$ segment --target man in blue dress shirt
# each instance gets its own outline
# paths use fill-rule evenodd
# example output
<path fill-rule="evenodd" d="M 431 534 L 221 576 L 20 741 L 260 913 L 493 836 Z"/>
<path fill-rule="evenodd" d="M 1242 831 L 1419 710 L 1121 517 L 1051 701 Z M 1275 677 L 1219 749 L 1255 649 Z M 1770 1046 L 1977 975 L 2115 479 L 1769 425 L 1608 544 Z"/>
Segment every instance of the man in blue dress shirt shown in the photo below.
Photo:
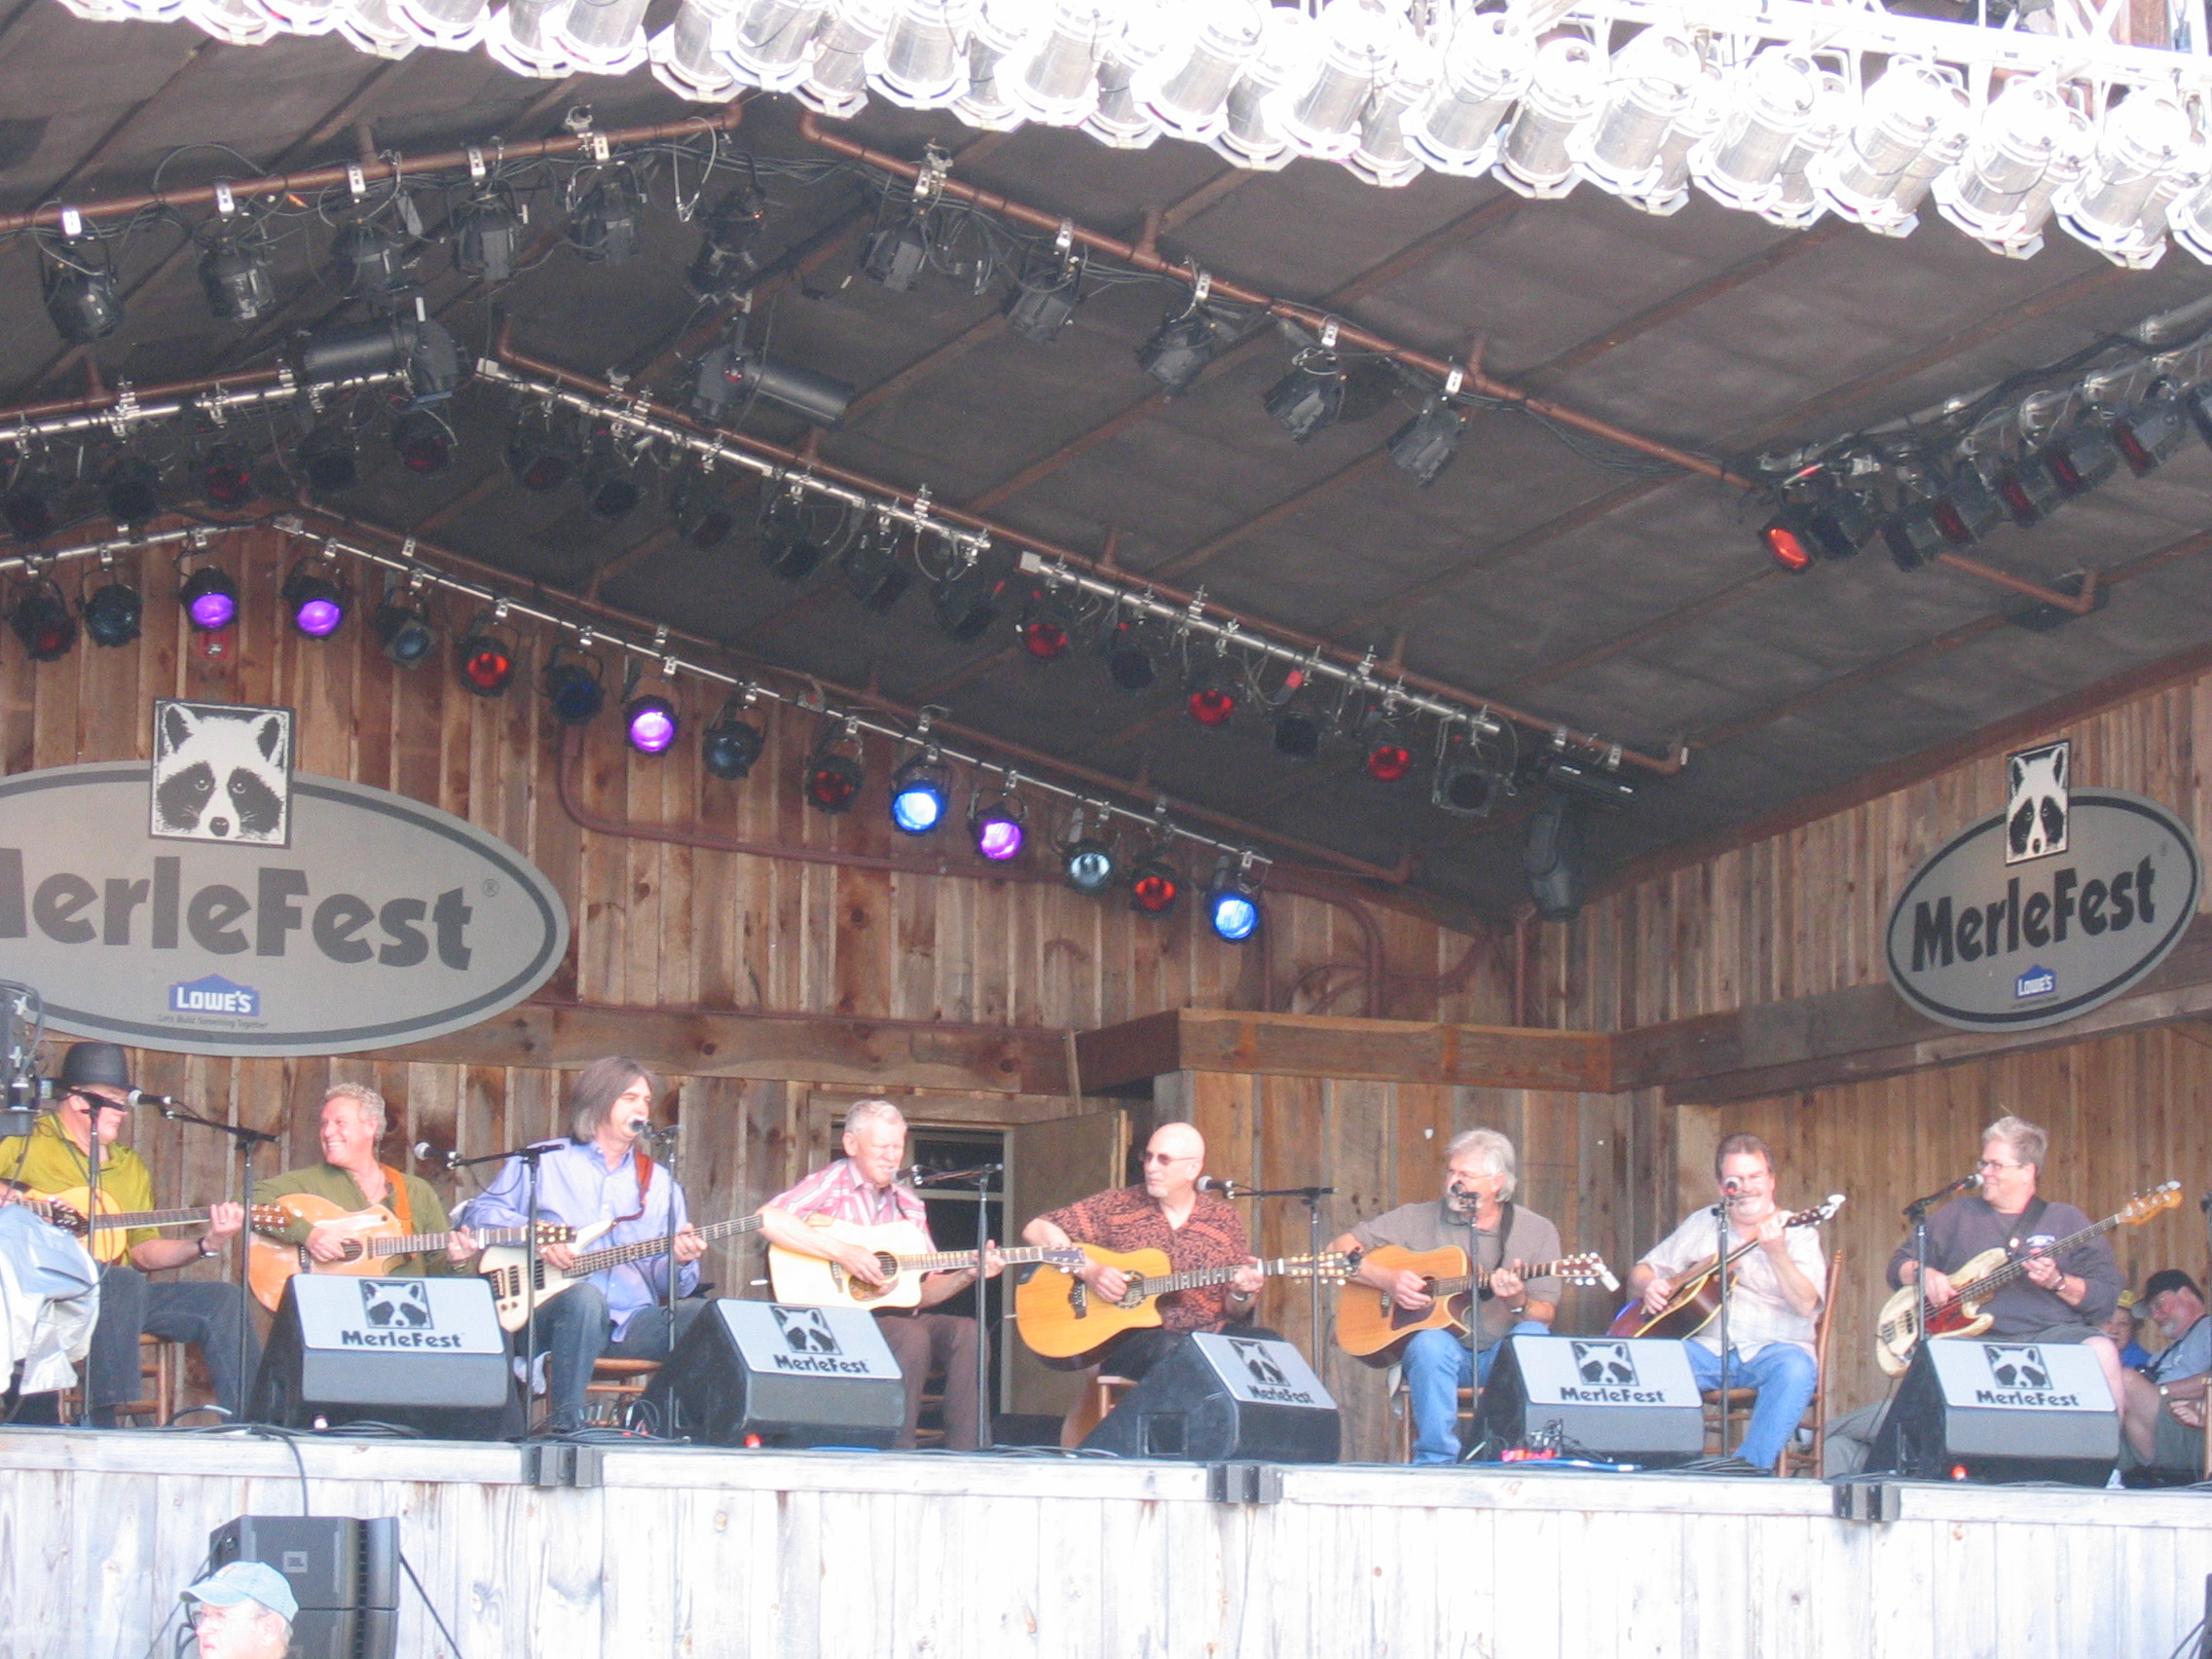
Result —
<path fill-rule="evenodd" d="M 585 1249 L 666 1240 L 673 1204 L 679 1300 L 673 1340 L 666 1306 L 668 1259 L 662 1254 L 597 1272 L 540 1306 L 535 1316 L 537 1346 L 547 1355 L 548 1433 L 580 1427 L 586 1388 L 600 1356 L 665 1360 L 704 1303 L 689 1297 L 700 1277 L 696 1264 L 706 1247 L 689 1224 L 682 1192 L 640 1145 L 640 1131 L 649 1122 L 657 1082 L 641 1063 L 623 1056 L 607 1056 L 582 1068 L 571 1088 L 571 1137 L 551 1144 L 540 1161 L 537 1220 L 580 1229 L 605 1220 L 615 1224 Z M 461 1207 L 462 1224 L 472 1230 L 527 1227 L 531 1219 L 530 1176 L 525 1160 L 510 1160 L 487 1190 Z M 539 1252 L 550 1269 L 565 1271 L 575 1265 L 577 1249 L 553 1243 Z"/>

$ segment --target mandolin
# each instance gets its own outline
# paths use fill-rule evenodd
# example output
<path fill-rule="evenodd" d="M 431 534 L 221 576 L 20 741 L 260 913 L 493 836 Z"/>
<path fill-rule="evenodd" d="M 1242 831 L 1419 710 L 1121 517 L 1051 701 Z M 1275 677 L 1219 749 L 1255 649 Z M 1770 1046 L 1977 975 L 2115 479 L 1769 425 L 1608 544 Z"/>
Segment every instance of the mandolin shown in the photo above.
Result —
<path fill-rule="evenodd" d="M 608 1246 L 576 1254 L 572 1267 L 562 1271 L 539 1257 L 535 1291 L 530 1286 L 528 1242 L 489 1247 L 478 1260 L 477 1272 L 492 1283 L 498 1319 L 503 1329 L 512 1333 L 527 1324 L 534 1307 L 544 1304 L 596 1273 L 620 1265 L 644 1261 L 669 1253 L 669 1240 L 663 1235 L 628 1244 Z M 696 1235 L 705 1241 L 757 1231 L 762 1226 L 758 1214 L 695 1227 Z M 574 1230 L 573 1245 L 588 1245 L 612 1228 L 613 1221 L 602 1221 Z"/>
<path fill-rule="evenodd" d="M 284 1283 L 299 1272 L 367 1276 L 385 1275 L 396 1258 L 444 1252 L 452 1240 L 453 1234 L 404 1234 L 397 1216 L 381 1203 L 349 1212 L 326 1198 L 293 1193 L 267 1206 L 258 1206 L 248 1259 L 248 1284 L 255 1299 L 274 1312 L 280 1304 Z M 286 1232 L 295 1223 L 329 1226 L 347 1234 L 344 1258 L 333 1262 L 314 1261 L 305 1246 L 264 1235 Z M 526 1243 L 527 1228 L 488 1230 L 473 1235 L 484 1246 Z M 571 1227 L 540 1222 L 539 1245 L 571 1242 L 576 1235 Z M 272 1221 L 259 1217 L 263 1208 L 276 1212 Z"/>
<path fill-rule="evenodd" d="M 1708 1257 L 1679 1274 L 1668 1304 L 1657 1313 L 1647 1313 L 1641 1300 L 1632 1303 L 1614 1318 L 1605 1335 L 1614 1338 L 1664 1338 L 1688 1339 L 1712 1322 L 1719 1310 L 1719 1258 Z M 1831 1219 L 1847 1200 L 1842 1194 L 1830 1195 L 1822 1205 L 1789 1215 L 1783 1224 L 1789 1229 L 1819 1225 Z M 1728 1251 L 1726 1262 L 1731 1267 L 1762 1243 L 1754 1237 Z"/>
<path fill-rule="evenodd" d="M 1225 1284 L 1251 1264 L 1175 1272 L 1165 1252 L 1155 1248 L 1120 1253 L 1086 1243 L 1079 1248 L 1087 1261 L 1121 1270 L 1129 1277 L 1122 1300 L 1108 1304 L 1069 1271 L 1053 1266 L 1038 1267 L 1014 1289 L 1015 1327 L 1030 1349 L 1047 1360 L 1081 1366 L 1114 1338 L 1128 1330 L 1161 1325 L 1157 1298 L 1174 1292 Z M 1316 1257 L 1286 1257 L 1259 1263 L 1256 1270 L 1266 1276 L 1313 1274 L 1340 1279 L 1353 1271 L 1353 1258 L 1336 1253 Z"/>
<path fill-rule="evenodd" d="M 1929 1308 L 1929 1331 L 1934 1338 L 1977 1336 L 1994 1322 L 1984 1307 L 1997 1292 L 2023 1275 L 2036 1256 L 2060 1257 L 2089 1239 L 2123 1225 L 2139 1225 L 2182 1202 L 2179 1181 L 2170 1181 L 2132 1197 L 2119 1212 L 2056 1241 L 2047 1248 L 2013 1260 L 2002 1245 L 1977 1253 L 1952 1274 L 1953 1296 Z M 1890 1297 L 1878 1317 L 1876 1358 L 1883 1372 L 1894 1377 L 1905 1372 L 1919 1338 L 1920 1301 L 1917 1285 L 1905 1285 Z"/>
<path fill-rule="evenodd" d="M 870 1249 L 889 1282 L 875 1287 L 851 1275 L 840 1263 L 771 1245 L 768 1260 L 774 1300 L 781 1304 L 866 1309 L 918 1307 L 923 1274 L 974 1267 L 976 1251 L 935 1251 L 919 1227 L 907 1221 L 869 1227 L 812 1216 L 808 1222 L 830 1235 Z M 1044 1264 L 1074 1270 L 1087 1261 L 1081 1246 L 1015 1247 L 995 1252 L 1006 1267 Z"/>
<path fill-rule="evenodd" d="M 36 1193 L 19 1187 L 0 1187 L 0 1202 L 15 1203 L 83 1239 L 95 1260 L 105 1265 L 121 1259 L 128 1246 L 127 1232 L 135 1229 L 158 1229 L 203 1224 L 211 1218 L 208 1206 L 133 1212 L 119 1210 L 111 1195 L 103 1190 L 99 1196 L 98 1217 L 89 1221 L 87 1215 L 92 1196 L 89 1188 L 75 1188 L 53 1194 Z M 273 1206 L 256 1204 L 248 1209 L 250 1226 L 282 1225 L 285 1218 Z"/>
<path fill-rule="evenodd" d="M 1343 1349 L 1379 1367 L 1394 1363 L 1412 1336 L 1421 1330 L 1449 1328 L 1463 1331 L 1477 1293 L 1487 1293 L 1495 1269 L 1469 1272 L 1465 1250 L 1448 1246 L 1423 1253 L 1386 1245 L 1364 1253 L 1360 1265 L 1419 1273 L 1432 1300 L 1428 1308 L 1416 1311 L 1401 1308 L 1390 1293 L 1351 1278 L 1339 1291 L 1336 1318 L 1337 1340 Z M 1618 1290 L 1618 1281 L 1597 1253 L 1583 1253 L 1557 1261 L 1523 1266 L 1519 1275 L 1526 1281 L 1550 1278 Z"/>

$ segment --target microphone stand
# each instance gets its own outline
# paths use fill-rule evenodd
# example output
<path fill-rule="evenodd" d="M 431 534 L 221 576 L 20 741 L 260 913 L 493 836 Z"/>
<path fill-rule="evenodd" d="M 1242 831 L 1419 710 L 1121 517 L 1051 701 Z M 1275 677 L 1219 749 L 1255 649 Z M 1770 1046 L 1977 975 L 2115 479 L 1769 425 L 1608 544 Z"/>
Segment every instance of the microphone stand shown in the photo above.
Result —
<path fill-rule="evenodd" d="M 537 1346 L 535 1322 L 538 1292 L 542 1289 L 541 1263 L 539 1253 L 540 1160 L 563 1144 L 560 1140 L 528 1144 L 506 1152 L 462 1159 L 449 1152 L 444 1159 L 449 1170 L 514 1160 L 522 1161 L 528 1171 L 529 1193 L 527 1215 L 526 1252 L 524 1412 L 523 1440 L 532 1437 L 530 1420 Z M 548 1381 L 549 1413 L 551 1408 L 549 1376 Z"/>
<path fill-rule="evenodd" d="M 1309 1353 L 1317 1372 L 1325 1358 L 1321 1346 L 1320 1268 L 1321 1226 L 1319 1213 L 1321 1198 L 1332 1196 L 1336 1190 L 1333 1186 L 1307 1186 L 1295 1188 L 1236 1191 L 1235 1197 L 1250 1198 L 1294 1198 L 1304 1202 L 1309 1210 Z"/>
<path fill-rule="evenodd" d="M 1729 1252 L 1732 1241 L 1730 1220 L 1734 1195 L 1725 1193 L 1715 1208 L 1716 1234 L 1716 1280 L 1719 1299 L 1717 1309 L 1717 1338 L 1719 1345 L 1718 1393 L 1719 1457 L 1726 1458 L 1730 1454 L 1730 1409 L 1728 1399 L 1732 1354 L 1730 1330 L 1729 1269 Z"/>
<path fill-rule="evenodd" d="M 1912 1227 L 1913 1258 L 1917 1266 L 1914 1284 L 1916 1317 L 1913 1346 L 1915 1352 L 1929 1341 L 1928 1323 L 1932 1306 L 1927 1287 L 1929 1239 L 1928 1235 L 1928 1214 L 1933 1207 L 1957 1193 L 1978 1184 L 1973 1176 L 1950 1183 L 1941 1190 L 1913 1200 L 1901 1211 Z M 2207 1204 L 2212 1206 L 2212 1195 L 2207 1195 Z"/>
<path fill-rule="evenodd" d="M 960 1182 L 973 1186 L 977 1193 L 977 1207 L 973 1317 L 977 1333 L 975 1378 L 978 1450 L 992 1449 L 996 1443 L 989 1402 L 988 1381 L 991 1352 L 991 1330 L 986 1307 L 988 1232 L 987 1220 L 993 1180 L 1003 1172 L 1004 1164 L 992 1163 L 960 1170 L 920 1173 L 911 1181 L 915 1187 Z"/>
<path fill-rule="evenodd" d="M 251 1327 L 249 1300 L 250 1223 L 256 1148 L 261 1144 L 278 1145 L 280 1136 L 202 1117 L 178 1107 L 160 1107 L 161 1115 L 166 1121 L 193 1124 L 224 1133 L 239 1147 L 242 1158 L 243 1202 L 248 1212 L 238 1245 L 237 1280 L 241 1300 L 237 1363 L 238 1370 L 239 1409 L 236 1420 L 247 1420 L 250 1395 L 257 1380 L 245 1376 Z"/>
<path fill-rule="evenodd" d="M 2201 1457 L 2200 1478 L 2212 1482 L 2212 1391 L 2208 1391 L 2201 1402 L 2204 1413 L 2204 1445 Z M 2200 1200 L 2200 1207 L 2206 1218 L 2208 1234 L 2208 1242 L 2212 1242 L 2212 1192 L 2207 1192 Z"/>

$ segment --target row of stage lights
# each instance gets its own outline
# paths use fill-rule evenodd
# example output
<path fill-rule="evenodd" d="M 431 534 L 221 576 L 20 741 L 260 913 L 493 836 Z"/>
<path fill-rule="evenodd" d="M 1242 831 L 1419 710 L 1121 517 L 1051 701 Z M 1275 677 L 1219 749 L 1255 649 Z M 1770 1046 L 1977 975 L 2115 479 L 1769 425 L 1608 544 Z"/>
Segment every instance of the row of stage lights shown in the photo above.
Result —
<path fill-rule="evenodd" d="M 9 612 L 9 625 L 33 662 L 53 662 L 69 655 L 81 635 L 102 648 L 126 647 L 141 638 L 145 599 L 107 556 L 74 607 L 51 572 L 33 577 Z M 1147 843 L 1126 858 L 1118 850 L 1107 812 L 1087 834 L 1085 803 L 1077 803 L 1054 853 L 1068 886 L 1091 898 L 1124 886 L 1132 911 L 1158 919 L 1176 911 L 1186 886 L 1163 817 L 1156 815 Z M 933 836 L 952 818 L 958 778 L 940 747 L 928 738 L 932 711 L 926 711 L 908 745 L 915 750 L 889 777 L 887 812 L 894 829 L 910 837 Z M 825 815 L 841 816 L 857 805 L 868 783 L 863 734 L 856 719 L 830 717 L 810 751 L 799 776 L 803 800 Z M 337 636 L 355 609 L 342 571 L 328 553 L 297 560 L 278 588 L 284 616 L 297 635 L 318 642 Z M 594 724 L 609 705 L 607 663 L 589 649 L 589 637 L 556 645 L 538 678 L 539 692 L 562 726 Z M 730 783 L 747 779 L 765 752 L 768 732 L 754 714 L 760 688 L 751 684 L 732 692 L 700 737 L 700 764 L 711 776 Z M 420 668 L 437 653 L 439 633 L 428 595 L 419 581 L 388 583 L 369 622 L 387 659 L 402 669 Z M 498 605 L 473 618 L 454 643 L 454 667 L 463 688 L 484 699 L 503 696 L 516 677 L 521 654 Z M 1017 774 L 1008 769 L 995 793 L 972 790 L 965 824 L 976 854 L 991 864 L 1008 865 L 1028 845 L 1029 802 Z M 1208 924 L 1223 940 L 1241 943 L 1259 929 L 1263 912 L 1254 856 L 1222 849 L 1202 903 Z M 193 631 L 213 637 L 237 625 L 240 591 L 226 571 L 185 555 L 175 598 Z M 640 756 L 658 758 L 676 749 L 683 722 L 672 696 L 642 688 L 634 671 L 620 692 L 625 743 Z"/>
<path fill-rule="evenodd" d="M 1522 196 L 1556 200 L 1586 182 L 1650 214 L 1677 212 L 1694 189 L 1725 206 L 1800 229 L 1828 212 L 1889 237 L 1910 234 L 1926 202 L 1980 244 L 2009 257 L 2032 256 L 2049 220 L 2110 259 L 2141 267 L 2162 255 L 2168 229 L 2197 257 L 2212 262 L 2212 151 L 2189 112 L 2204 92 L 2200 58 L 2116 47 L 2092 8 L 2050 12 L 2055 39 L 1849 8 L 1775 5 L 1701 26 L 1629 0 L 1449 8 L 1344 0 L 1313 8 L 1227 0 L 1171 8 L 1125 0 L 684 0 L 670 26 L 647 42 L 641 0 L 63 0 L 84 18 L 185 18 L 237 45 L 333 30 L 380 56 L 484 44 L 509 69 L 545 77 L 622 73 L 649 59 L 661 82 L 689 98 L 722 104 L 750 87 L 791 92 L 823 116 L 852 118 L 875 95 L 906 109 L 946 108 L 976 128 L 1075 127 L 1112 147 L 1144 148 L 1163 135 L 1208 144 L 1238 166 L 1272 170 L 1302 156 L 1338 162 L 1374 185 L 1404 186 L 1423 170 L 1495 177 Z"/>

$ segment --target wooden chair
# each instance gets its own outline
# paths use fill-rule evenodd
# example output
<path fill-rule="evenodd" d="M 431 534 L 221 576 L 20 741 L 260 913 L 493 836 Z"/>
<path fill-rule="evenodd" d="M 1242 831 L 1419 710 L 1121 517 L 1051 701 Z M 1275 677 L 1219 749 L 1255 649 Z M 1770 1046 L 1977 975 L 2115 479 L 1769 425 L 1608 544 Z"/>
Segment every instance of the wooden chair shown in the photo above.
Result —
<path fill-rule="evenodd" d="M 595 1361 L 591 1381 L 586 1384 L 584 1416 L 587 1422 L 601 1426 L 622 1426 L 633 1404 L 641 1399 L 663 1362 L 645 1359 L 604 1356 Z"/>
<path fill-rule="evenodd" d="M 1405 1385 L 1402 1367 L 1394 1364 L 1388 1368 L 1386 1385 L 1397 1462 L 1411 1464 L 1414 1435 L 1409 1392 Z M 1458 1405 L 1457 1419 L 1463 1422 L 1474 1415 L 1477 1391 L 1469 1386 L 1457 1389 Z"/>
<path fill-rule="evenodd" d="M 1064 1417 L 1060 1440 L 1063 1449 L 1075 1449 L 1116 1408 L 1124 1394 L 1135 1385 L 1135 1380 L 1104 1374 L 1087 1374 L 1084 1381 L 1084 1391 L 1077 1403 Z"/>
<path fill-rule="evenodd" d="M 1801 1450 L 1793 1433 L 1778 1456 L 1774 1472 L 1781 1477 L 1806 1473 L 1817 1479 L 1822 1476 L 1827 1417 L 1828 1351 L 1830 1335 L 1841 1280 L 1844 1253 L 1839 1247 L 1828 1258 L 1822 1309 L 1815 1325 L 1816 1388 L 1798 1427 L 1812 1429 L 1810 1450 Z M 1724 1410 L 1732 1443 L 1740 1441 L 1742 1429 L 1748 1424 L 1756 1390 L 1731 1387 L 1724 1405 L 1717 1390 L 1704 1391 L 1707 1450 L 1717 1454 Z"/>
<path fill-rule="evenodd" d="M 152 1426 L 166 1427 L 175 1417 L 184 1378 L 186 1355 L 185 1345 L 142 1334 L 139 1338 L 141 1397 L 116 1406 L 117 1419 L 151 1419 Z M 61 1391 L 59 1409 L 63 1422 L 74 1422 L 83 1413 L 83 1392 L 80 1384 Z"/>

